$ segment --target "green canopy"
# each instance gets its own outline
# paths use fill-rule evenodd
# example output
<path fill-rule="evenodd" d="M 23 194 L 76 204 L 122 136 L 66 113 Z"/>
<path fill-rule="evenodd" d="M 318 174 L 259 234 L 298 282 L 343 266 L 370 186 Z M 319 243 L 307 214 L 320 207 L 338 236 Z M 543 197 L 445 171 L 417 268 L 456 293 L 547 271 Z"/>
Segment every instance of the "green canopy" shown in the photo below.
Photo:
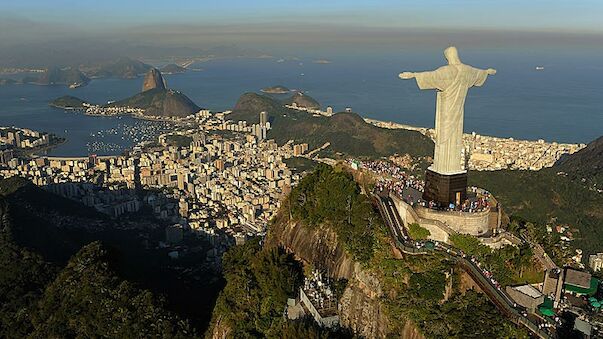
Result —
<path fill-rule="evenodd" d="M 541 305 L 538 305 L 542 308 L 546 308 L 551 309 L 553 308 L 553 300 L 550 298 L 545 296 L 544 301 Z"/>
<path fill-rule="evenodd" d="M 573 292 L 579 294 L 594 295 L 597 291 L 598 285 L 598 281 L 596 278 L 592 277 L 590 283 L 590 287 L 588 288 L 584 288 L 566 283 L 564 286 L 567 292 L 568 291 Z"/>
<path fill-rule="evenodd" d="M 541 307 L 539 309 L 540 313 L 541 313 L 546 316 L 554 316 L 555 314 L 553 310 L 549 308 Z"/>

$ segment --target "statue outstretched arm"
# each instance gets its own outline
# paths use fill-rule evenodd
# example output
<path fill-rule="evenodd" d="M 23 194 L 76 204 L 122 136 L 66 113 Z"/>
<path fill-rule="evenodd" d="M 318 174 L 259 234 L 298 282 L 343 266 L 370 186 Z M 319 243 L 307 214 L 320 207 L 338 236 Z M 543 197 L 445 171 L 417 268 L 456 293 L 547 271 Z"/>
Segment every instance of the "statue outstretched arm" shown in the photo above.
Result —
<path fill-rule="evenodd" d="M 403 72 L 399 74 L 399 77 L 402 79 L 411 79 L 415 77 L 415 73 L 411 72 Z"/>
<path fill-rule="evenodd" d="M 445 67 L 442 67 L 438 69 L 433 71 L 415 72 L 403 72 L 398 75 L 402 79 L 416 79 L 418 87 L 421 89 L 433 89 L 444 90 L 452 79 L 448 77 Z"/>
<path fill-rule="evenodd" d="M 479 69 L 474 69 L 478 72 L 474 72 L 474 76 L 473 83 L 469 86 L 477 86 L 479 87 L 483 85 L 489 75 L 495 75 L 497 70 L 490 68 L 485 70 Z"/>

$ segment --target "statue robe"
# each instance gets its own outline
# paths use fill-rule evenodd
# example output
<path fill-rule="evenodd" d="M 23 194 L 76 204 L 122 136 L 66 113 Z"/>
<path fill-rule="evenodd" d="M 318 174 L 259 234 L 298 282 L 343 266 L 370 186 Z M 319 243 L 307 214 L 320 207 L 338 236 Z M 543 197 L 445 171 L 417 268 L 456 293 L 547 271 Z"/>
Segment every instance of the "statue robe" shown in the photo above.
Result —
<path fill-rule="evenodd" d="M 488 75 L 486 70 L 477 69 L 464 64 L 454 64 L 441 67 L 434 71 L 414 73 L 419 89 L 437 89 L 435 128 L 435 143 L 434 162 L 430 169 L 441 174 L 455 174 L 464 172 L 462 165 L 463 161 L 461 157 L 463 146 L 462 136 L 463 132 L 464 108 L 465 98 L 470 87 L 483 85 Z"/>

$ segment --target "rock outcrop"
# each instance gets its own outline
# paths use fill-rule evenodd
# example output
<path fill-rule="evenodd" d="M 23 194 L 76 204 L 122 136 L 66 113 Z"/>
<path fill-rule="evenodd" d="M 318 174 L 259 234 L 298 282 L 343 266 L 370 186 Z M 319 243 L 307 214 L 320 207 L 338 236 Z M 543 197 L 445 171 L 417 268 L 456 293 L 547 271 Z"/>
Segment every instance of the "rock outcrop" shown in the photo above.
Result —
<path fill-rule="evenodd" d="M 290 252 L 299 260 L 314 267 L 319 267 L 328 273 L 333 278 L 348 280 L 348 284 L 340 300 L 339 311 L 341 323 L 344 327 L 349 328 L 356 334 L 365 338 L 383 338 L 389 335 L 398 335 L 406 339 L 422 339 L 423 337 L 411 321 L 398 318 L 394 321 L 405 321 L 402 334 L 392 333 L 391 321 L 385 312 L 385 305 L 379 300 L 383 295 L 382 286 L 377 277 L 351 258 L 337 239 L 336 234 L 328 227 L 321 227 L 313 228 L 305 227 L 300 223 L 281 220 L 271 228 L 267 241 L 267 246 L 281 246 Z"/>
<path fill-rule="evenodd" d="M 142 88 L 142 92 L 154 89 L 159 89 L 163 90 L 167 87 L 164 79 L 162 76 L 160 71 L 155 68 L 151 68 L 145 75 Z"/>

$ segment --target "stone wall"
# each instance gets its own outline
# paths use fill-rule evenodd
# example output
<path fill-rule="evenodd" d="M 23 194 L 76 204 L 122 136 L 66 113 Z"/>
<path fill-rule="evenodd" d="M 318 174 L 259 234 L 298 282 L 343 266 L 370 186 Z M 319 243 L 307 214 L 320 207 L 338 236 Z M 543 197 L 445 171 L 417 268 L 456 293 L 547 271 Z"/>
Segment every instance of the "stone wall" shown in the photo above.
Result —
<path fill-rule="evenodd" d="M 416 223 L 429 230 L 430 234 L 429 239 L 442 242 L 448 243 L 450 234 L 454 234 L 454 231 L 441 222 L 420 217 L 411 206 L 398 197 L 392 194 L 390 194 L 396 208 L 405 226 L 409 224 Z"/>
<path fill-rule="evenodd" d="M 437 241 L 448 242 L 449 235 L 457 233 L 469 234 L 475 236 L 482 236 L 491 232 L 493 223 L 491 222 L 492 214 L 490 210 L 475 213 L 459 212 L 455 211 L 451 212 L 437 211 L 420 206 L 411 206 L 395 195 L 389 194 L 405 226 L 412 223 L 416 223 L 429 230 L 431 234 L 429 238 Z M 513 241 L 503 237 L 501 237 L 486 241 L 488 246 L 500 247 L 504 245 L 513 243 Z"/>
<path fill-rule="evenodd" d="M 445 224 L 456 232 L 476 236 L 482 236 L 489 233 L 490 229 L 489 216 L 490 218 L 490 211 L 488 210 L 481 212 L 470 213 L 454 211 L 437 211 L 420 206 L 415 206 L 414 209 L 417 215 L 422 218 L 425 219 L 437 220 Z"/>

